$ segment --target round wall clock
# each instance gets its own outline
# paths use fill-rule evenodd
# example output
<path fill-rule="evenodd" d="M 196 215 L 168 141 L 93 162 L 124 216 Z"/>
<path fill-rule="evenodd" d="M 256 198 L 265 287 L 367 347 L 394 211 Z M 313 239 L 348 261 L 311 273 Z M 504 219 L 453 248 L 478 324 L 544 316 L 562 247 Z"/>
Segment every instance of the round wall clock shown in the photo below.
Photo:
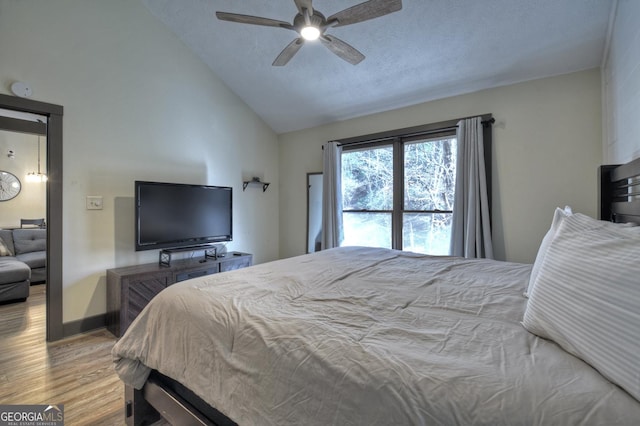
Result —
<path fill-rule="evenodd" d="M 21 190 L 21 184 L 19 180 L 16 176 L 9 172 L 4 171 L 0 171 L 0 201 L 5 201 L 10 200 L 14 198 L 18 195 Z"/>

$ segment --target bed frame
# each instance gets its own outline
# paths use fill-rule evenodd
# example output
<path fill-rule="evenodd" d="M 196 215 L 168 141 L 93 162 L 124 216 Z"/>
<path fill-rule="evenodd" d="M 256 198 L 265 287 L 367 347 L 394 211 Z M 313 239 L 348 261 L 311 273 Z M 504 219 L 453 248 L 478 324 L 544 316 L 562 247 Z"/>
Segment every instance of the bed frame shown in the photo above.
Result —
<path fill-rule="evenodd" d="M 189 426 L 194 425 L 208 425 L 231 426 L 237 424 L 199 398 L 184 386 L 154 370 L 149 377 L 142 390 L 136 390 L 130 386 L 125 386 L 126 424 L 138 426 L 151 424 L 163 418 L 173 425 Z M 623 165 L 604 165 L 599 168 L 599 185 L 600 219 L 616 222 L 632 222 L 640 224 L 640 158 Z"/>
<path fill-rule="evenodd" d="M 125 384 L 125 419 L 127 425 L 150 425 L 160 420 L 164 419 L 173 425 L 188 426 L 197 425 L 236 426 L 238 425 L 220 412 L 209 405 L 187 388 L 176 381 L 153 370 L 141 391 Z"/>
<path fill-rule="evenodd" d="M 626 164 L 620 165 L 606 165 L 600 167 L 599 199 L 600 203 L 600 219 L 616 222 L 629 222 L 640 224 L 640 157 Z"/>

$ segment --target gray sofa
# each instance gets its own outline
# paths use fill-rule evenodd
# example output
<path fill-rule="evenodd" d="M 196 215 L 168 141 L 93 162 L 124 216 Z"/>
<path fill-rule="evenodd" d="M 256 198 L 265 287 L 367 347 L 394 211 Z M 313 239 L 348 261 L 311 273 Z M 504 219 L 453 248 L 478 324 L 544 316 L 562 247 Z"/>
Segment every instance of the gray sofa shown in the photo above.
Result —
<path fill-rule="evenodd" d="M 0 230 L 0 236 L 11 255 L 0 257 L 0 302 L 26 299 L 29 294 L 29 284 L 46 282 L 46 229 L 15 229 L 11 230 Z"/>

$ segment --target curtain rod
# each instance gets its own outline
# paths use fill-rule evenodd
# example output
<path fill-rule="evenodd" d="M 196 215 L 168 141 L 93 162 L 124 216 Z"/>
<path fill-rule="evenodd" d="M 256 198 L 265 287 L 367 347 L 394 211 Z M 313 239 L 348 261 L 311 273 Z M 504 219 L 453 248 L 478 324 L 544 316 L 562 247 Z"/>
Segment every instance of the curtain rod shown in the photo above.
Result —
<path fill-rule="evenodd" d="M 426 136 L 444 132 L 459 128 L 455 124 L 454 126 L 450 126 L 429 130 L 412 133 L 402 134 L 404 135 L 390 136 L 359 141 L 347 142 L 339 143 L 338 146 L 352 146 L 362 144 L 367 144 L 385 141 L 395 139 L 399 137 L 406 138 L 425 135 Z M 481 123 L 485 128 L 495 123 L 495 118 L 491 117 L 491 118 L 481 121 Z M 324 149 L 324 146 L 321 147 Z"/>

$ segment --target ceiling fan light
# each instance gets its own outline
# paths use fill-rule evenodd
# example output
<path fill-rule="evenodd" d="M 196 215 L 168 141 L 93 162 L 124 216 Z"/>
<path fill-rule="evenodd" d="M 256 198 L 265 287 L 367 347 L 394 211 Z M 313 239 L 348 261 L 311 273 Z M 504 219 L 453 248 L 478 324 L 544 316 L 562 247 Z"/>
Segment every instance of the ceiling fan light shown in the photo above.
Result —
<path fill-rule="evenodd" d="M 302 28 L 300 32 L 301 36 L 306 40 L 311 41 L 316 40 L 318 39 L 320 35 L 320 31 L 317 27 L 311 26 L 307 26 L 303 28 Z"/>

